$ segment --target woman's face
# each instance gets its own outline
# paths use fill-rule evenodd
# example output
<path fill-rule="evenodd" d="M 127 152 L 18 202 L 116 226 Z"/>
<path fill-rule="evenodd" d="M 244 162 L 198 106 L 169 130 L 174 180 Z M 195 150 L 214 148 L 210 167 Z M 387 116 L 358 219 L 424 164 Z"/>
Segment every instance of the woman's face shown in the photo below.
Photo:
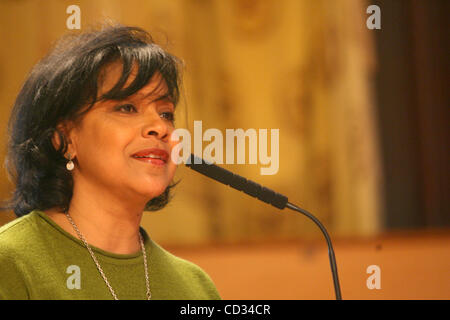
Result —
<path fill-rule="evenodd" d="M 156 73 L 147 85 L 133 95 L 121 101 L 109 100 L 97 102 L 84 116 L 80 124 L 70 131 L 70 135 L 75 159 L 75 168 L 73 172 L 74 183 L 86 183 L 99 189 L 114 193 L 133 201 L 137 197 L 149 200 L 162 194 L 173 178 L 176 170 L 176 165 L 171 158 L 171 152 L 177 141 L 171 141 L 170 137 L 174 129 L 173 118 L 174 106 L 170 99 L 164 97 L 167 92 L 167 86 L 160 74 Z M 122 72 L 122 63 L 113 63 L 104 69 L 104 80 L 99 86 L 99 94 L 105 93 L 115 85 Z M 146 158 L 138 158 L 135 156 L 153 156 L 148 150 L 157 148 L 166 152 L 165 161 Z M 134 69 L 125 86 L 129 85 L 134 80 L 136 69 Z M 164 154 L 156 152 L 156 157 Z"/>

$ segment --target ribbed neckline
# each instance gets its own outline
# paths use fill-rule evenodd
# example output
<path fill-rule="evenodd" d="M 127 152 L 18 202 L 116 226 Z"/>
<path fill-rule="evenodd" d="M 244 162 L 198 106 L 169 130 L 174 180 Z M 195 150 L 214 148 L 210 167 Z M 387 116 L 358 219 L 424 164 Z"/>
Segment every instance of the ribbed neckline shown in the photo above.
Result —
<path fill-rule="evenodd" d="M 139 250 L 138 252 L 131 254 L 119 254 L 110 252 L 94 246 L 89 244 L 91 248 L 95 253 L 100 255 L 104 257 L 108 260 L 112 262 L 119 260 L 132 260 L 128 262 L 142 259 L 142 252 Z M 86 247 L 82 241 L 66 231 L 62 228 L 48 216 L 45 212 L 38 210 L 34 210 L 28 215 L 31 216 L 35 213 L 52 227 L 58 231 L 62 234 L 67 238 L 76 243 L 87 250 Z M 145 230 L 141 226 L 140 229 L 144 239 L 144 245 L 146 249 L 147 255 L 148 257 L 150 253 L 150 247 L 154 247 L 151 240 Z"/>

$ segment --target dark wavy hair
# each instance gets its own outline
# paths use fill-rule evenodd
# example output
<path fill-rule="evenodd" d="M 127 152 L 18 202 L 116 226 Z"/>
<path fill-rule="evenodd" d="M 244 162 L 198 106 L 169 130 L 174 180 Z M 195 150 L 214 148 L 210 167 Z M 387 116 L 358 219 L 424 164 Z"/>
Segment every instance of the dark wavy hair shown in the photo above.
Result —
<path fill-rule="evenodd" d="M 8 125 L 9 142 L 5 164 L 10 180 L 16 185 L 11 199 L 4 201 L 0 209 L 5 210 L 13 210 L 16 216 L 22 216 L 36 209 L 41 210 L 56 208 L 66 211 L 72 198 L 73 186 L 73 177 L 66 168 L 67 159 L 63 156 L 67 150 L 67 140 L 57 126 L 64 121 L 80 122 L 84 114 L 90 110 L 95 102 L 106 99 L 123 99 L 134 94 L 147 84 L 155 72 L 159 72 L 167 85 L 169 95 L 176 107 L 180 96 L 180 71 L 181 61 L 158 46 L 147 32 L 140 28 L 114 24 L 86 32 L 68 35 L 61 38 L 50 52 L 31 70 L 18 95 L 12 110 Z M 114 87 L 98 98 L 98 81 L 104 66 L 119 60 L 123 65 L 122 75 Z M 151 211 L 161 210 L 171 200 L 170 191 L 179 181 L 169 185 L 161 195 L 150 200 L 146 205 L 144 210 Z M 123 88 L 135 63 L 139 67 L 134 81 L 128 86 Z M 52 141 L 55 131 L 61 142 L 57 151 Z"/>

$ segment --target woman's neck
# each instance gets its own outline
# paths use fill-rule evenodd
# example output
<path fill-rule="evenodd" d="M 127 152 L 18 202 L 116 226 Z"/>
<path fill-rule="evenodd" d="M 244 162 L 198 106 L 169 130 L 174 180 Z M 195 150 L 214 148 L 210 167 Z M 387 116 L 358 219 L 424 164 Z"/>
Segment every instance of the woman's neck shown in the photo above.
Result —
<path fill-rule="evenodd" d="M 75 188 L 68 212 L 68 213 L 88 244 L 96 247 L 108 252 L 119 254 L 132 254 L 141 251 L 139 237 L 139 228 L 143 211 L 143 206 L 140 207 L 127 205 L 131 202 L 118 201 L 105 192 L 100 196 L 96 193 L 90 193 L 98 196 L 94 197 L 89 196 L 89 191 L 84 188 L 84 192 L 75 192 Z M 65 213 L 58 210 L 46 210 L 45 213 L 56 223 L 66 231 L 78 239 L 79 237 L 73 226 L 70 222 Z"/>
<path fill-rule="evenodd" d="M 88 217 L 68 211 L 72 219 L 89 245 L 99 248 L 105 251 L 117 254 L 132 254 L 141 251 L 139 239 L 139 224 L 134 228 L 127 227 L 123 223 L 115 224 L 111 221 L 106 223 L 107 218 L 102 221 L 94 221 L 89 217 Z M 64 212 L 53 210 L 46 210 L 45 212 L 54 222 L 71 235 L 79 239 L 80 238 Z"/>

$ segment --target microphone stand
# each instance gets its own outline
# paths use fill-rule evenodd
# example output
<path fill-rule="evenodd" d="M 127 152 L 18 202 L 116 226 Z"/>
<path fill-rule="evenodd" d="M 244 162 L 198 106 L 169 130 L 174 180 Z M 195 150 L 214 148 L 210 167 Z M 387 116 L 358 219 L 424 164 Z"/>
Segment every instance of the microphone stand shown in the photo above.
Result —
<path fill-rule="evenodd" d="M 203 159 L 191 154 L 185 164 L 189 168 L 215 180 L 247 194 L 258 199 L 274 206 L 280 209 L 288 208 L 298 212 L 306 216 L 315 222 L 322 232 L 327 242 L 331 270 L 333 278 L 336 300 L 342 300 L 335 256 L 331 240 L 325 228 L 317 218 L 307 211 L 289 202 L 287 197 L 274 191 L 260 185 L 252 181 L 242 177 L 216 165 L 206 161 Z"/>
<path fill-rule="evenodd" d="M 325 228 L 322 224 L 317 218 L 307 211 L 292 204 L 288 202 L 286 205 L 286 207 L 303 214 L 312 220 L 317 224 L 321 230 L 327 241 L 330 264 L 332 273 L 336 298 L 336 300 L 342 300 L 339 281 L 335 256 L 331 240 Z"/>

